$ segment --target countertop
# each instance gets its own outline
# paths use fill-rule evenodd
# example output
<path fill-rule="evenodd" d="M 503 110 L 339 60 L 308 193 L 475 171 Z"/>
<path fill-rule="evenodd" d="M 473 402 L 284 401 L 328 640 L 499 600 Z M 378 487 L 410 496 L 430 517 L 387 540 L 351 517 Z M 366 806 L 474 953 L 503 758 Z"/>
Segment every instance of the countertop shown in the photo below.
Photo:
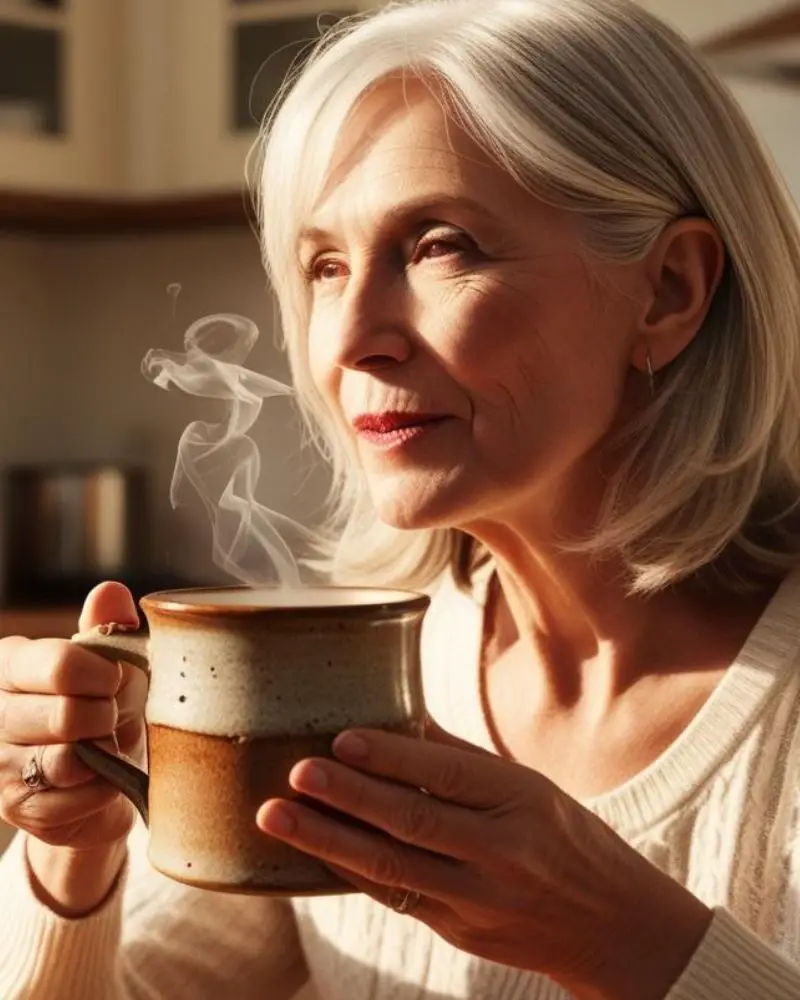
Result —
<path fill-rule="evenodd" d="M 52 637 L 59 638 L 68 638 L 77 632 L 80 606 L 58 606 L 53 607 L 27 608 L 23 609 L 7 608 L 0 609 L 0 638 L 12 635 L 21 635 L 31 639 Z"/>

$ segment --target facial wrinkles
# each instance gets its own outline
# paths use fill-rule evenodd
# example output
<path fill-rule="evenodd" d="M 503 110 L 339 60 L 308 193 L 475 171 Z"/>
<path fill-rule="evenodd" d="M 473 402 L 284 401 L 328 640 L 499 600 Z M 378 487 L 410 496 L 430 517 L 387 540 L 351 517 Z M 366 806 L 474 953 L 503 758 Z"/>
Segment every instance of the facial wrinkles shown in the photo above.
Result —
<path fill-rule="evenodd" d="M 488 369 L 489 381 L 482 387 L 478 386 L 478 418 L 475 425 L 476 435 L 481 438 L 503 423 L 508 437 L 522 445 L 535 429 L 530 426 L 530 404 L 548 393 L 545 374 L 564 365 L 554 351 L 559 338 L 544 335 L 541 324 L 552 330 L 553 284 L 571 275 L 573 279 L 565 297 L 557 296 L 559 313 L 563 313 L 560 302 L 570 303 L 569 291 L 573 301 L 580 296 L 574 282 L 574 268 L 565 267 L 575 254 L 555 254 L 548 258 L 538 257 L 539 266 L 533 269 L 529 261 L 520 260 L 511 271 L 503 271 L 508 277 L 493 276 L 485 288 L 487 307 L 484 319 L 479 316 L 474 328 L 478 337 L 493 323 L 497 347 L 493 365 Z M 567 325 L 583 322 L 580 316 L 570 317 L 568 306 L 560 321 Z M 476 353 L 482 349 L 480 343 L 475 343 Z"/>
<path fill-rule="evenodd" d="M 462 367 L 472 365 L 470 358 L 474 351 L 477 360 L 486 353 L 486 336 L 506 337 L 509 341 L 507 350 L 520 353 L 519 327 L 528 323 L 532 312 L 525 300 L 531 301 L 530 292 L 518 283 L 485 273 L 467 273 L 440 279 L 410 281 L 407 285 L 405 319 L 408 324 L 407 335 L 416 341 L 417 350 L 426 357 L 420 365 L 411 360 L 402 366 L 385 368 L 371 373 L 345 371 L 342 375 L 342 394 L 345 399 L 366 397 L 368 409 L 410 409 L 438 411 L 442 408 L 442 386 L 446 383 L 450 397 Z M 461 391 L 464 414 L 472 416 L 477 407 L 511 415 L 509 431 L 522 437 L 524 427 L 519 407 L 520 386 L 508 386 L 490 378 L 482 390 L 474 385 L 468 395 Z M 431 404 L 420 401 L 427 376 L 433 376 L 437 391 Z M 508 378 L 509 365 L 502 365 L 501 369 Z M 498 353 L 503 354 L 502 341 L 498 339 Z M 530 387 L 525 385 L 525 394 L 530 394 Z M 533 326 L 529 335 L 536 336 Z"/>
<path fill-rule="evenodd" d="M 532 248 L 520 234 L 520 246 L 482 269 L 435 278 L 408 276 L 405 269 L 390 266 L 388 249 L 397 243 L 390 238 L 397 225 L 396 205 L 406 197 L 414 197 L 436 180 L 435 188 L 456 192 L 481 190 L 475 176 L 477 160 L 457 153 L 452 143 L 444 150 L 439 137 L 410 151 L 401 143 L 380 148 L 381 137 L 373 141 L 366 157 L 351 165 L 347 177 L 335 188 L 320 214 L 336 234 L 335 248 L 350 266 L 351 275 L 334 284 L 336 289 L 319 293 L 318 308 L 327 317 L 329 310 L 342 308 L 342 295 L 366 293 L 370 285 L 389 296 L 395 295 L 401 282 L 406 292 L 402 313 L 408 335 L 416 338 L 431 361 L 445 373 L 459 367 L 461 358 L 484 349 L 486 335 L 504 336 L 497 326 L 508 325 L 509 338 L 519 351 L 519 326 L 526 323 L 525 312 L 531 312 L 524 347 L 530 349 L 532 340 L 540 340 L 535 324 L 536 300 L 534 282 L 548 279 L 546 260 L 559 256 L 559 248 L 541 256 L 541 275 L 531 274 Z M 342 388 L 398 408 L 408 403 L 408 390 L 419 386 L 422 367 L 416 364 L 409 381 L 408 372 L 389 369 L 370 374 L 345 372 Z M 521 208 L 511 192 L 500 192 L 485 185 L 493 209 L 501 208 L 501 227 L 507 229 L 510 243 Z M 487 385 L 485 405 L 504 405 L 514 422 L 521 423 L 521 411 L 511 386 Z M 536 371 L 529 361 L 520 380 L 525 393 L 530 394 Z M 557 266 L 552 277 L 557 281 L 562 267 Z"/>
<path fill-rule="evenodd" d="M 423 220 L 406 217 L 403 202 L 421 200 L 425 191 L 414 190 L 414 185 L 408 182 L 408 172 L 396 167 L 373 176 L 365 175 L 361 183 L 349 182 L 339 193 L 336 203 L 331 204 L 325 214 L 332 221 L 322 226 L 330 231 L 333 245 L 328 249 L 339 252 L 356 261 L 378 253 L 383 247 L 409 241 L 414 234 L 415 224 Z M 447 190 L 446 175 L 439 185 L 425 185 L 436 192 Z M 429 170 L 426 175 L 429 181 L 434 179 L 437 171 Z M 437 209 L 431 208 L 431 215 L 437 215 Z M 443 217 L 442 224 L 447 225 L 449 220 Z M 425 174 L 425 168 L 421 166 L 420 171 Z"/>
<path fill-rule="evenodd" d="M 374 229 L 383 218 L 391 218 L 392 204 L 423 193 L 427 189 L 471 194 L 482 189 L 474 173 L 489 171 L 491 176 L 483 178 L 485 190 L 496 176 L 496 169 L 486 158 L 478 159 L 475 153 L 457 149 L 459 144 L 450 134 L 450 123 L 439 114 L 434 122 L 419 123 L 409 132 L 405 115 L 416 103 L 412 101 L 393 107 L 378 103 L 371 110 L 367 101 L 343 135 L 341 149 L 314 215 L 327 215 L 329 210 L 339 208 L 338 224 L 346 222 L 341 209 L 351 209 L 370 222 L 365 228 Z M 430 97 L 430 92 L 425 88 L 420 92 L 424 99 Z"/>
<path fill-rule="evenodd" d="M 319 290 L 315 296 L 313 327 L 317 332 L 329 322 L 333 324 L 342 320 L 341 312 L 349 307 L 359 308 L 364 304 L 347 300 L 348 296 L 372 296 L 366 308 L 380 310 L 382 297 L 387 307 L 386 321 L 401 323 L 415 350 L 422 350 L 441 366 L 447 353 L 455 348 L 464 332 L 459 325 L 464 312 L 463 296 L 472 292 L 482 294 L 480 282 L 470 275 L 457 278 L 409 275 L 405 260 L 392 260 L 399 241 L 388 240 L 386 246 L 380 246 L 374 235 L 379 226 L 371 221 L 376 212 L 364 207 L 366 198 L 360 198 L 361 205 L 348 215 L 350 222 L 348 237 L 349 275 L 333 283 L 333 288 Z M 390 366 L 370 374 L 349 372 L 334 377 L 352 383 L 369 384 L 371 397 L 384 396 L 388 405 L 404 410 L 406 390 L 395 386 L 392 394 L 387 391 L 393 383 L 408 381 L 409 376 L 406 365 L 399 370 Z M 381 323 L 382 317 L 373 312 L 356 321 Z M 414 382 L 419 382 L 422 371 L 416 365 Z M 347 199 L 343 190 L 342 205 L 347 206 Z"/>

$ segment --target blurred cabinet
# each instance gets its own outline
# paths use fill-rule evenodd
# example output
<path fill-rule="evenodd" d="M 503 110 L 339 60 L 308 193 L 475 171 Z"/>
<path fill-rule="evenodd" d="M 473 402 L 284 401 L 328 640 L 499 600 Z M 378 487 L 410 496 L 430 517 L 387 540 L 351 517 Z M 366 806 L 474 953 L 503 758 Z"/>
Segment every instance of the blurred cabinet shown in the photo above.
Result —
<path fill-rule="evenodd" d="M 245 162 L 264 114 L 274 100 L 289 69 L 308 51 L 309 42 L 318 37 L 321 30 L 336 23 L 341 17 L 363 11 L 376 2 L 368 0 L 198 0 L 173 0 L 173 13 L 181 8 L 180 18 L 172 24 L 174 51 L 180 53 L 172 65 L 174 76 L 173 130 L 180 130 L 181 144 L 174 150 L 179 159 L 166 167 L 171 171 L 172 186 L 187 192 L 240 188 L 245 175 Z"/>
<path fill-rule="evenodd" d="M 122 42 L 122 8 L 116 0 L 0 0 L 0 186 L 58 193 L 102 193 L 114 185 L 119 166 L 118 126 L 121 83 L 113 41 Z"/>
<path fill-rule="evenodd" d="M 0 0 L 0 189 L 56 194 L 125 198 L 189 196 L 242 191 L 246 159 L 257 133 L 258 123 L 278 92 L 285 74 L 323 29 L 343 16 L 373 7 L 381 0 Z"/>
<path fill-rule="evenodd" d="M 246 161 L 257 133 L 257 123 L 275 98 L 286 73 L 324 28 L 343 16 L 380 6 L 385 0 L 0 0 L 0 226 L 19 211 L 20 195 L 55 196 L 76 201 L 65 217 L 79 228 L 90 201 L 112 203 L 111 216 L 136 221 L 146 201 L 156 206 L 152 224 L 158 224 L 163 200 L 207 198 L 206 220 L 211 200 L 225 194 L 240 214 Z M 716 33 L 781 4 L 781 0 L 728 0 L 702 5 L 693 0 L 639 0 L 695 37 Z M 102 225 L 106 208 L 100 207 L 98 222 Z M 226 208 L 219 221 L 230 218 Z"/>

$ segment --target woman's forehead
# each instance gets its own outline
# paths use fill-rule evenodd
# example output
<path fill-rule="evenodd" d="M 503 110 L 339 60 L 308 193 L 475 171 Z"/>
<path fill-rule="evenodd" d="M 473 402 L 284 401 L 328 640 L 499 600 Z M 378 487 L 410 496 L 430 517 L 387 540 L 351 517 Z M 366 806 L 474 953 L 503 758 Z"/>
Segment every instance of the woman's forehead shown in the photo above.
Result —
<path fill-rule="evenodd" d="M 404 220 L 417 218 L 458 217 L 481 219 L 490 222 L 498 222 L 497 218 L 490 208 L 468 195 L 459 195 L 447 190 L 433 189 L 429 192 L 422 192 L 405 198 L 401 196 L 389 197 L 382 203 L 373 198 L 368 211 L 359 210 L 359 202 L 349 203 L 343 198 L 338 203 L 338 212 L 319 213 L 313 217 L 310 223 L 302 228 L 299 235 L 300 244 L 325 242 L 357 220 L 359 216 L 364 220 L 371 219 L 374 224 L 401 224 Z"/>
<path fill-rule="evenodd" d="M 402 94 L 389 92 L 372 94 L 353 114 L 339 137 L 323 188 L 303 225 L 303 235 L 313 237 L 324 231 L 341 228 L 344 220 L 356 216 L 373 219 L 389 220 L 439 207 L 491 216 L 497 206 L 491 203 L 507 196 L 516 185 L 463 130 L 449 120 L 437 100 L 427 91 L 414 101 L 401 100 Z"/>

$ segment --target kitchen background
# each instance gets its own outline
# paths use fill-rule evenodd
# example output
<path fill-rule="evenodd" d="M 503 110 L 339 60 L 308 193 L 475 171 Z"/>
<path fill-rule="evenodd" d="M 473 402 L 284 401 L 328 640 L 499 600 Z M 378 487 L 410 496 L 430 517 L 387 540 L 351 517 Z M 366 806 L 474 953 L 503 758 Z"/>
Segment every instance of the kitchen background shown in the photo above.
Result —
<path fill-rule="evenodd" d="M 0 0 L 0 466 L 5 494 L 0 508 L 0 634 L 71 635 L 84 585 L 109 575 L 129 580 L 139 591 L 178 581 L 198 583 L 226 579 L 212 561 L 211 530 L 200 502 L 172 511 L 167 495 L 179 436 L 192 419 L 219 419 L 219 404 L 159 389 L 143 378 L 139 364 L 150 347 L 181 351 L 184 329 L 196 319 L 217 312 L 237 312 L 255 321 L 262 333 L 249 366 L 282 380 L 288 375 L 276 342 L 275 312 L 246 208 L 244 169 L 257 121 L 304 43 L 337 17 L 376 5 L 380 0 Z M 800 201 L 800 5 L 757 0 L 642 0 L 710 51 L 744 105 Z M 258 500 L 311 525 L 319 518 L 326 493 L 327 473 L 303 442 L 290 399 L 268 399 L 252 435 L 262 453 Z M 145 496 L 133 491 L 131 468 L 145 476 Z M 182 286 L 176 301 L 166 291 L 172 283 Z M 30 471 L 24 481 L 12 471 L 22 465 Z"/>

